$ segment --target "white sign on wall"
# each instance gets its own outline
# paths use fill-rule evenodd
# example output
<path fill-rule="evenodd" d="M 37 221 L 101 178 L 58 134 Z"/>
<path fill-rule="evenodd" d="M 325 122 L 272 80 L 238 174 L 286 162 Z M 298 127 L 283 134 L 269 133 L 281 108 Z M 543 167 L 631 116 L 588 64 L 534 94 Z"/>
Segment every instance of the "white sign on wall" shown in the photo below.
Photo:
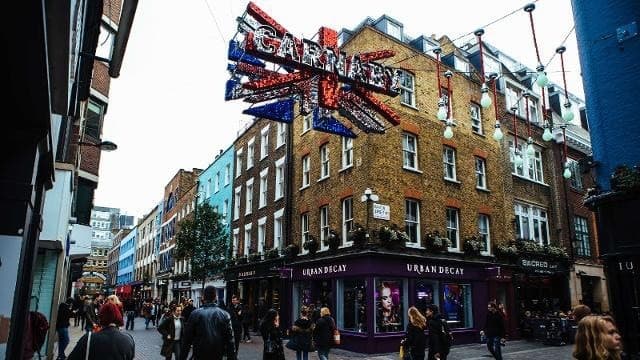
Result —
<path fill-rule="evenodd" d="M 390 206 L 376 203 L 374 203 L 373 206 L 373 218 L 376 219 L 390 220 Z"/>

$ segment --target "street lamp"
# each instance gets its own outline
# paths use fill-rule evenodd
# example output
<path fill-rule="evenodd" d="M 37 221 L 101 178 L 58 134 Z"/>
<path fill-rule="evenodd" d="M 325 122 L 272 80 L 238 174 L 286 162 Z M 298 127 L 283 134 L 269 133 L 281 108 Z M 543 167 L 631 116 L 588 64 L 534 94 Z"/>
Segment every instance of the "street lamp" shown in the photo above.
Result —
<path fill-rule="evenodd" d="M 366 226 L 366 237 L 368 241 L 369 235 L 369 224 L 370 204 L 372 201 L 376 203 L 379 199 L 378 195 L 374 194 L 371 188 L 366 188 L 364 191 L 364 195 L 361 196 L 361 202 L 366 202 L 367 204 Z"/>
<path fill-rule="evenodd" d="M 98 143 L 93 143 L 81 141 L 77 143 L 80 146 L 91 146 L 96 147 L 103 151 L 113 151 L 117 149 L 117 145 L 114 143 L 110 141 L 102 141 Z"/>

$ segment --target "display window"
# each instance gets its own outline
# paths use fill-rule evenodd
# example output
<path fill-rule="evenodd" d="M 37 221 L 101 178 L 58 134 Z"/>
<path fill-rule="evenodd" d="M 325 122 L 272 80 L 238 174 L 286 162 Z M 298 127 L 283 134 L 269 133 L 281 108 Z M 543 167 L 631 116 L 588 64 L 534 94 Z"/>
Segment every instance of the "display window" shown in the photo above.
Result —
<path fill-rule="evenodd" d="M 448 283 L 443 284 L 443 294 L 441 312 L 442 316 L 446 319 L 449 324 L 450 328 L 469 328 L 473 327 L 472 302 L 471 285 L 466 284 Z"/>
<path fill-rule="evenodd" d="M 434 304 L 439 305 L 438 301 L 439 297 L 439 283 L 436 281 L 424 280 L 420 280 L 415 282 L 415 291 L 414 302 L 417 309 L 424 315 L 426 315 L 426 309 L 428 305 Z"/>
<path fill-rule="evenodd" d="M 376 326 L 376 332 L 380 333 L 404 331 L 404 310 L 406 306 L 404 303 L 406 300 L 403 295 L 406 291 L 405 286 L 405 281 L 398 279 L 376 279 L 375 295 L 376 305 L 376 316 L 375 320 Z"/>
<path fill-rule="evenodd" d="M 338 281 L 337 317 L 338 327 L 344 330 L 353 331 L 363 333 L 367 333 L 367 281 L 362 279 L 345 279 Z"/>
<path fill-rule="evenodd" d="M 302 306 L 310 307 L 312 312 L 321 307 L 328 307 L 333 311 L 333 295 L 331 281 L 329 280 L 314 280 L 312 281 L 303 281 L 295 282 L 293 288 L 293 298 L 292 315 L 295 317 L 299 315 Z"/>

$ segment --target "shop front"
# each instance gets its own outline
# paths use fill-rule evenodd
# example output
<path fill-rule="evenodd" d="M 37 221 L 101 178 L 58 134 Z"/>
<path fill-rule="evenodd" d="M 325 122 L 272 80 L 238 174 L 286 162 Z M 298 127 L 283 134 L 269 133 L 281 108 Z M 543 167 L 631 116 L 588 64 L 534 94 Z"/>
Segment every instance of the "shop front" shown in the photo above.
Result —
<path fill-rule="evenodd" d="M 427 258 L 419 256 L 384 254 L 375 252 L 364 252 L 328 258 L 303 260 L 286 265 L 291 268 L 292 304 L 289 315 L 295 320 L 302 306 L 328 306 L 336 321 L 343 338 L 341 347 L 358 352 L 376 353 L 397 351 L 400 340 L 404 337 L 408 320 L 407 309 L 413 305 L 423 312 L 429 304 L 436 304 L 454 332 L 455 342 L 459 344 L 478 341 L 478 332 L 484 324 L 489 298 L 489 284 L 495 280 L 495 264 L 480 262 L 470 262 L 460 259 L 438 258 Z"/>
<path fill-rule="evenodd" d="M 173 285 L 172 292 L 173 290 L 173 299 L 177 301 L 182 301 L 182 299 L 186 299 L 190 298 L 191 294 L 191 281 L 185 280 L 174 280 L 172 285 Z"/>

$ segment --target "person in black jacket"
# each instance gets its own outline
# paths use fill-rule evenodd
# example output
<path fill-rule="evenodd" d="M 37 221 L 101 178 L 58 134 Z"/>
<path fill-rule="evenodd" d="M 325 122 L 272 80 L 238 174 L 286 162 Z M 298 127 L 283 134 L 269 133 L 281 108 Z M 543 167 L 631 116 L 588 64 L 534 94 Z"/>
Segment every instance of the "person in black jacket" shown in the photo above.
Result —
<path fill-rule="evenodd" d="M 333 333 L 336 328 L 335 322 L 331 316 L 330 310 L 326 307 L 322 307 L 320 310 L 320 318 L 316 321 L 316 325 L 313 333 L 313 337 L 315 342 L 318 353 L 319 360 L 328 360 L 329 353 L 331 345 L 333 345 Z"/>
<path fill-rule="evenodd" d="M 501 349 L 501 344 L 505 335 L 505 328 L 504 319 L 501 311 L 498 310 L 497 305 L 493 302 L 488 303 L 488 310 L 484 330 L 484 331 L 480 333 L 485 335 L 487 339 L 487 347 L 489 351 L 496 360 L 502 360 Z"/>
<path fill-rule="evenodd" d="M 309 310 L 307 306 L 302 306 L 300 318 L 297 319 L 291 329 L 291 339 L 287 346 L 289 348 L 296 351 L 296 360 L 308 360 L 308 352 L 313 351 L 312 334 L 315 326 L 309 318 Z"/>
<path fill-rule="evenodd" d="M 279 315 L 276 309 L 269 309 L 264 317 L 260 326 L 260 332 L 264 342 L 263 351 L 263 360 L 285 360 L 284 351 L 282 343 L 282 340 L 279 328 Z"/>
<path fill-rule="evenodd" d="M 175 354 L 175 358 L 179 360 L 181 356 L 181 346 L 184 335 L 185 323 L 181 315 L 182 313 L 182 307 L 178 305 L 173 310 L 172 316 L 165 317 L 159 324 L 157 328 L 160 333 L 162 334 L 163 342 L 161 353 L 167 360 L 171 360 L 173 354 Z"/>
<path fill-rule="evenodd" d="M 231 325 L 231 319 L 229 313 L 219 308 L 215 303 L 216 297 L 216 288 L 212 286 L 208 286 L 204 288 L 203 297 L 204 305 L 192 312 L 186 326 L 182 343 L 181 356 L 181 360 L 186 360 L 193 344 L 193 353 L 191 359 L 196 360 L 204 359 L 213 360 L 221 360 L 225 355 L 227 360 L 236 360 L 236 354 L 234 342 L 234 334 Z"/>
<path fill-rule="evenodd" d="M 231 321 L 235 339 L 235 346 L 236 352 L 238 352 L 239 344 L 242 338 L 243 324 L 242 325 L 243 315 L 243 307 L 237 295 L 234 294 L 232 297 L 232 304 L 230 310 Z"/>
<path fill-rule="evenodd" d="M 428 344 L 429 348 L 428 355 L 428 360 L 446 360 L 449 350 L 443 340 L 443 319 L 440 315 L 438 305 L 432 304 L 427 306 L 426 314 L 428 321 L 428 331 L 429 329 Z"/>
<path fill-rule="evenodd" d="M 69 343 L 70 342 L 68 329 L 70 325 L 70 319 L 73 315 L 72 307 L 74 302 L 73 298 L 68 298 L 66 302 L 59 305 L 57 316 L 56 325 L 56 331 L 58 334 L 58 360 L 63 360 L 66 358 L 65 354 L 65 350 Z"/>
<path fill-rule="evenodd" d="M 403 343 L 404 350 L 410 352 L 412 360 L 424 360 L 427 337 L 425 333 L 425 330 L 427 326 L 427 321 L 417 308 L 412 306 L 408 311 L 409 321 L 406 332 L 406 337 Z"/>

